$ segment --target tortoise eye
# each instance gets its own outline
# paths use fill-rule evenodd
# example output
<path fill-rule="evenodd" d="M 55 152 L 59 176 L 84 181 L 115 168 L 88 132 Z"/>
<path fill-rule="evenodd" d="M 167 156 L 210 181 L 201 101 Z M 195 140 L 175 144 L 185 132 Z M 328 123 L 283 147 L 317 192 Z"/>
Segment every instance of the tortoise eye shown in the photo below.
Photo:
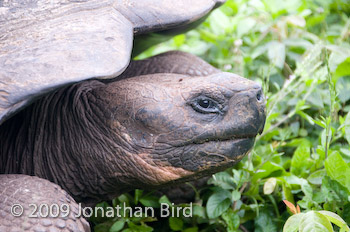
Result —
<path fill-rule="evenodd" d="M 211 103 L 213 102 L 206 99 L 201 99 L 198 101 L 198 105 L 202 107 L 203 108 L 211 108 L 209 107 L 214 104 Z"/>
<path fill-rule="evenodd" d="M 214 100 L 207 97 L 201 97 L 194 99 L 191 104 L 191 105 L 194 110 L 201 113 L 217 113 L 221 112 L 220 109 L 220 105 Z"/>

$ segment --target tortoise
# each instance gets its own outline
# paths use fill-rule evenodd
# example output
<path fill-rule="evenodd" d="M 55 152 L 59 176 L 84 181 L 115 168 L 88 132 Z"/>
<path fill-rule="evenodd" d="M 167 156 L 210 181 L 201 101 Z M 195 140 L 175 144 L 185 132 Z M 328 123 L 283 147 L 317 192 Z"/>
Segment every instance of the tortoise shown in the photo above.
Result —
<path fill-rule="evenodd" d="M 260 85 L 237 75 L 220 71 L 194 55 L 178 51 L 167 52 L 144 60 L 130 61 L 131 57 L 160 41 L 195 27 L 214 9 L 225 1 L 219 0 L 162 0 L 10 0 L 0 2 L 0 204 L 0 231 L 91 231 L 87 222 L 83 217 L 77 217 L 78 201 L 91 206 L 102 200 L 107 200 L 136 188 L 160 188 L 207 176 L 232 166 L 251 150 L 256 135 L 263 130 L 265 119 L 264 99 Z M 36 210 L 43 202 L 49 207 L 43 211 L 52 217 L 41 217 Z M 64 215 L 63 205 L 69 207 L 68 215 Z"/>

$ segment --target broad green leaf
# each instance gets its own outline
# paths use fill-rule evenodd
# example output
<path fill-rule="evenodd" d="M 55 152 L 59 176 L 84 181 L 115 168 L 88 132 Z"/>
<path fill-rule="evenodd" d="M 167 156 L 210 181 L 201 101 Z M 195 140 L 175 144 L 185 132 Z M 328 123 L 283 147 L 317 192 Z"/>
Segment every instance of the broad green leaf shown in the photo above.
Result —
<path fill-rule="evenodd" d="M 325 176 L 322 182 L 321 191 L 325 198 L 330 202 L 338 202 L 341 204 L 348 202 L 348 197 L 350 193 L 346 187 L 341 184 L 337 181 L 332 179 L 328 176 Z"/>
<path fill-rule="evenodd" d="M 162 204 L 162 203 L 165 204 L 169 204 L 167 205 L 172 206 L 172 204 L 166 195 L 164 195 L 160 198 L 159 199 L 159 203 Z"/>
<path fill-rule="evenodd" d="M 203 218 L 206 217 L 205 214 L 205 208 L 202 206 L 197 205 L 193 205 L 193 215 L 196 216 Z"/>
<path fill-rule="evenodd" d="M 234 190 L 233 192 L 232 190 L 231 197 L 232 201 L 236 201 L 240 199 L 241 198 L 241 194 L 238 190 Z"/>
<path fill-rule="evenodd" d="M 215 192 L 214 194 L 209 197 L 206 208 L 208 217 L 211 218 L 215 218 L 219 216 L 230 207 L 231 203 L 231 194 L 229 191 L 225 190 L 219 192 Z"/>
<path fill-rule="evenodd" d="M 327 218 L 327 217 L 320 213 L 315 211 L 310 211 L 306 213 L 305 213 L 301 219 L 300 221 L 299 228 L 299 232 L 333 232 L 333 228 L 330 222 Z"/>
<path fill-rule="evenodd" d="M 274 221 L 275 216 L 273 213 L 273 211 L 269 211 L 271 210 L 265 208 L 261 211 L 260 211 L 258 216 L 254 221 L 255 228 L 254 232 L 257 232 L 278 231 L 276 223 L 275 219 Z"/>
<path fill-rule="evenodd" d="M 227 226 L 227 231 L 230 232 L 235 232 L 238 228 L 240 224 L 240 218 L 238 214 L 231 209 L 233 208 L 229 208 L 226 212 L 223 213 L 221 217 L 223 218 Z"/>
<path fill-rule="evenodd" d="M 234 182 L 234 178 L 231 175 L 226 172 L 219 172 L 212 176 L 212 180 L 211 178 L 208 182 L 209 184 L 213 184 L 220 187 L 224 189 L 227 189 L 232 190 L 236 188 L 236 186 Z"/>
<path fill-rule="evenodd" d="M 119 220 L 121 221 L 116 221 L 112 226 L 109 231 L 110 232 L 117 232 L 123 229 L 125 222 L 126 221 Z"/>
<path fill-rule="evenodd" d="M 327 217 L 329 221 L 330 221 L 339 227 L 342 228 L 346 229 L 346 231 L 348 231 L 350 230 L 345 221 L 338 215 L 332 212 L 328 211 L 317 211 Z"/>
<path fill-rule="evenodd" d="M 322 170 L 318 170 L 310 174 L 310 175 L 307 179 L 311 184 L 320 185 L 322 184 L 322 181 L 325 175 L 326 175 L 326 170 L 324 169 L 320 169 Z"/>
<path fill-rule="evenodd" d="M 177 231 L 181 231 L 183 228 L 183 221 L 179 218 L 174 217 L 170 217 L 169 220 L 169 226 L 172 230 Z"/>
<path fill-rule="evenodd" d="M 259 179 L 265 178 L 270 176 L 272 174 L 277 174 L 273 176 L 279 176 L 283 174 L 284 172 L 284 168 L 275 163 L 268 161 L 262 165 L 260 169 L 256 171 L 252 178 L 252 182 L 256 182 Z"/>
<path fill-rule="evenodd" d="M 304 213 L 297 213 L 299 214 L 295 214 L 289 217 L 285 224 L 283 228 L 283 232 L 297 232 L 299 228 L 299 225 L 303 216 L 304 216 Z"/>
<path fill-rule="evenodd" d="M 301 188 L 303 192 L 305 195 L 305 197 L 309 197 L 307 198 L 312 199 L 313 194 L 313 190 L 311 186 L 312 185 L 309 185 L 308 183 L 306 184 L 301 185 Z"/>
<path fill-rule="evenodd" d="M 328 175 L 333 179 L 337 181 L 344 186 L 350 191 L 350 168 L 347 163 L 346 163 L 338 152 L 335 152 L 330 155 L 325 162 L 325 167 Z"/>
<path fill-rule="evenodd" d="M 307 173 L 311 170 L 309 170 L 312 164 L 311 160 L 310 159 L 310 148 L 307 144 L 303 143 L 295 150 L 295 151 L 292 158 L 291 165 L 291 173 L 298 176 L 305 177 L 307 176 Z"/>
<path fill-rule="evenodd" d="M 284 178 L 287 183 L 291 185 L 299 185 L 302 191 L 304 192 L 305 196 L 309 198 L 310 199 L 312 199 L 313 192 L 312 188 L 306 179 L 302 178 L 300 178 L 294 175 L 289 175 L 291 176 L 285 176 Z"/>
<path fill-rule="evenodd" d="M 139 199 L 139 200 L 144 206 L 149 207 L 159 208 L 160 205 L 158 201 L 158 198 L 152 195 L 146 195 Z"/>

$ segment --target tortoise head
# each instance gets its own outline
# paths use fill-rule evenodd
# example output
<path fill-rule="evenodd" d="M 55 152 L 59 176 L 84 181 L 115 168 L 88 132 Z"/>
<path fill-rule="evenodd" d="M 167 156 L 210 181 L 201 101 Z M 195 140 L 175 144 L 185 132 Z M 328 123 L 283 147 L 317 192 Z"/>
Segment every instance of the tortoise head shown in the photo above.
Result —
<path fill-rule="evenodd" d="M 136 185 L 156 186 L 175 181 L 192 179 L 226 169 L 242 159 L 242 157 L 250 151 L 254 143 L 255 136 L 262 131 L 265 120 L 265 105 L 261 87 L 254 82 L 234 74 L 220 72 L 205 77 L 201 76 L 192 77 L 174 74 L 155 74 L 136 77 L 110 83 L 103 91 L 98 91 L 102 98 L 109 98 L 108 106 L 112 115 L 108 121 L 109 126 L 113 128 L 115 139 L 123 150 L 125 155 L 129 156 L 128 161 L 133 170 L 128 178 Z"/>

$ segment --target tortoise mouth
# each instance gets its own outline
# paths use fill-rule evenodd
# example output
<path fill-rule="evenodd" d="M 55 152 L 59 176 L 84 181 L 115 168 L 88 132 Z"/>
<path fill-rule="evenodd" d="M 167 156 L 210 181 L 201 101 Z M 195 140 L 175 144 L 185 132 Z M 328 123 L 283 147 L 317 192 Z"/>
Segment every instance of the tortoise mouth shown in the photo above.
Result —
<path fill-rule="evenodd" d="M 237 142 L 245 140 L 254 140 L 256 136 L 256 134 L 252 135 L 241 135 L 225 136 L 221 137 L 205 138 L 198 138 L 193 140 L 188 143 L 190 144 L 201 144 L 211 142 L 222 142 L 231 141 Z"/>
<path fill-rule="evenodd" d="M 226 157 L 226 162 L 229 160 L 239 161 L 240 160 L 250 151 L 254 144 L 255 138 L 256 137 L 248 137 L 244 138 L 235 138 L 223 140 L 214 140 L 203 143 L 207 146 L 219 147 L 219 153 Z"/>
<path fill-rule="evenodd" d="M 218 163 L 234 161 L 238 161 L 244 157 L 251 149 L 254 145 L 256 134 L 248 135 L 240 135 L 216 137 L 211 137 L 201 138 L 200 136 L 191 140 L 175 145 L 175 147 L 181 147 L 194 146 L 204 154 L 207 155 L 211 155 L 221 157 L 222 162 L 218 161 Z"/>
<path fill-rule="evenodd" d="M 250 151 L 254 144 L 255 140 L 255 135 L 247 135 L 243 136 L 237 136 L 213 138 L 199 139 L 195 139 L 185 142 L 181 144 L 177 144 L 176 147 L 195 147 L 195 150 L 200 151 L 202 157 L 207 156 L 217 157 L 216 161 L 217 165 L 221 165 L 225 163 L 234 161 L 235 162 L 240 160 Z"/>

